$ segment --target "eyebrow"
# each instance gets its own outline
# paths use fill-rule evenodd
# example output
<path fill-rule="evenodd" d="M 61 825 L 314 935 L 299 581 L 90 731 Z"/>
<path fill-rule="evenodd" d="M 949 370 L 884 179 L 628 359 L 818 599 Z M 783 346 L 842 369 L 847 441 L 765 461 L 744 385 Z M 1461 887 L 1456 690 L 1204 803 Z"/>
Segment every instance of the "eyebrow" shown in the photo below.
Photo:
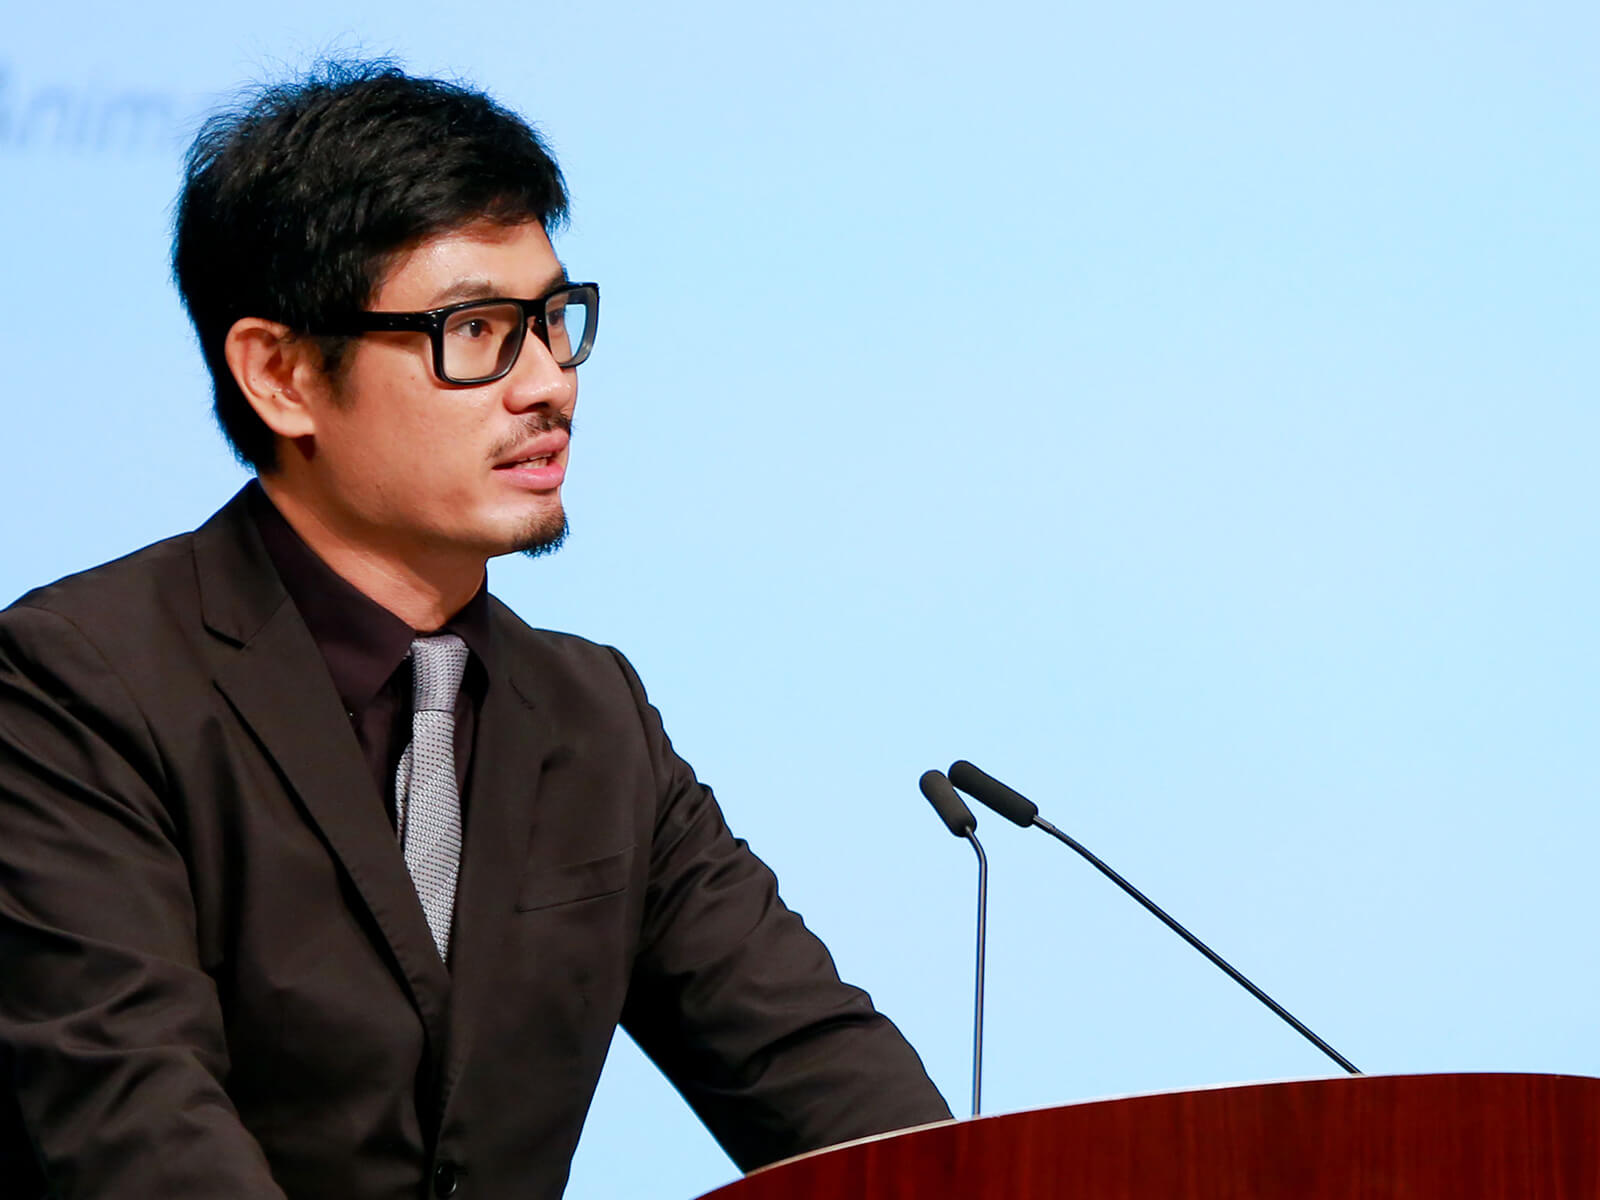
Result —
<path fill-rule="evenodd" d="M 428 301 L 426 307 L 430 309 L 442 307 L 458 301 L 499 297 L 504 297 L 507 293 L 486 277 L 467 277 L 455 281 Z M 540 287 L 536 295 L 543 295 L 570 282 L 565 265 L 561 264 L 559 272 Z"/>

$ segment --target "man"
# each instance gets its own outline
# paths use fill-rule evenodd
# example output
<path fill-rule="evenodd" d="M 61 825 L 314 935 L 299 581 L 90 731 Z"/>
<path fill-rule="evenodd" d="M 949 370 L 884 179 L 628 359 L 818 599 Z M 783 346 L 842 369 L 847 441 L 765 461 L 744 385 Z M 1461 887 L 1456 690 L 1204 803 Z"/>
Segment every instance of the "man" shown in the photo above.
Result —
<path fill-rule="evenodd" d="M 949 1116 L 912 1050 L 862 993 L 839 982 L 824 948 L 778 900 L 772 876 L 724 826 L 713 798 L 672 750 L 630 667 L 614 650 L 528 627 L 485 591 L 488 558 L 555 547 L 567 528 L 561 500 L 578 375 L 597 330 L 598 287 L 570 281 L 547 236 L 566 212 L 562 176 L 531 129 L 478 93 L 383 68 L 344 68 L 266 93 L 245 112 L 212 119 L 193 146 L 176 222 L 174 270 L 213 377 L 219 423 L 258 478 L 201 528 L 27 595 L 0 616 L 0 1052 L 15 1090 L 0 1113 L 6 1195 L 170 1197 L 557 1197 L 615 1025 L 625 1026 L 744 1169 L 824 1144 Z"/>

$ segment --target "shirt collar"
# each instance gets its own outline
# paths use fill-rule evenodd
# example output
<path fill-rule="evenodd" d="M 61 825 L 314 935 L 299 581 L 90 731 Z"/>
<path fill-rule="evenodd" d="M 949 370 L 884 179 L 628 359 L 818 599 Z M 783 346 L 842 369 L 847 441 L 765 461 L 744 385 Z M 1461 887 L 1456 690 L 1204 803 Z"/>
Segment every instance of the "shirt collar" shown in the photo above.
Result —
<path fill-rule="evenodd" d="M 328 566 L 293 529 L 256 481 L 249 485 L 249 507 L 265 546 L 289 594 L 323 656 L 346 710 L 355 714 L 365 709 L 408 655 L 412 640 L 419 635 L 409 624 L 366 595 Z M 459 635 L 480 663 L 487 663 L 490 650 L 489 599 L 485 580 L 473 597 L 445 623 L 441 631 Z"/>

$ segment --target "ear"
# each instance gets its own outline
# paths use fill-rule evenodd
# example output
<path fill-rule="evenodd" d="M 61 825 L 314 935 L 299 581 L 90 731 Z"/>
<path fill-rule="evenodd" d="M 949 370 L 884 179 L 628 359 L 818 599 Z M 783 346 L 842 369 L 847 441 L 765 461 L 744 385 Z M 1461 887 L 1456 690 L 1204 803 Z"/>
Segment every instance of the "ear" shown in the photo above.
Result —
<path fill-rule="evenodd" d="M 236 321 L 225 338 L 224 354 L 235 382 L 258 416 L 277 436 L 291 440 L 315 435 L 315 411 L 310 401 L 326 388 L 321 369 L 321 357 L 315 344 L 281 324 L 249 316 Z"/>

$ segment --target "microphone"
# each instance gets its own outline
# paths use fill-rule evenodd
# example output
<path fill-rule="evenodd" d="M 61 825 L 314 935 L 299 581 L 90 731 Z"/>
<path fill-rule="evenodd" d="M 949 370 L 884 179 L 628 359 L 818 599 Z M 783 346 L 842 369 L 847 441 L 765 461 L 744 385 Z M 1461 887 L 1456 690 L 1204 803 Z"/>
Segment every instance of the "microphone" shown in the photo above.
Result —
<path fill-rule="evenodd" d="M 979 1116 L 981 1106 L 982 1041 L 983 1029 L 986 923 L 987 861 L 981 845 L 975 835 L 976 819 L 943 774 L 935 770 L 929 770 L 920 777 L 919 788 L 953 835 L 964 838 L 971 843 L 978 860 L 978 891 L 975 976 L 975 1006 L 972 1081 L 972 1116 Z"/>
<path fill-rule="evenodd" d="M 948 779 L 959 789 L 1019 826 L 1036 826 L 1072 849 L 1155 916 L 1352 1076 L 1362 1074 L 1360 1070 L 1225 960 L 1080 843 L 1039 816 L 1037 806 L 1019 793 L 965 760 L 958 760 L 949 768 Z"/>

